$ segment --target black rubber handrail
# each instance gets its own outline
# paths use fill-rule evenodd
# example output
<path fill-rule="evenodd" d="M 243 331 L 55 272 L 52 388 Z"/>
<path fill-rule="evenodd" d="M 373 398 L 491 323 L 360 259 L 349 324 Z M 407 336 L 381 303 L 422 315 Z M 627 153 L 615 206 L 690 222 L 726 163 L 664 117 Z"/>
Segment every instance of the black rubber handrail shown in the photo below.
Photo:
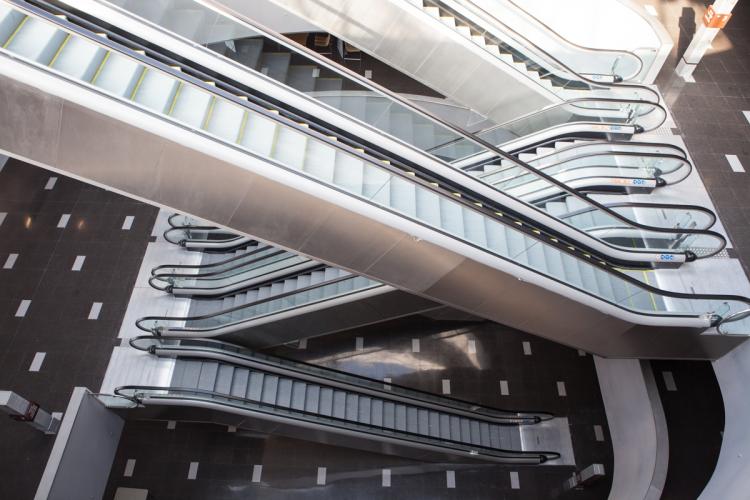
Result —
<path fill-rule="evenodd" d="M 412 104 L 393 93 L 384 89 L 380 88 L 380 92 L 390 96 L 395 100 L 443 125 L 451 130 L 509 160 L 517 163 L 522 167 L 536 174 L 541 178 L 578 198 L 585 203 L 594 206 L 598 209 L 607 212 L 606 207 L 560 182 L 497 148 L 493 145 L 438 118 Z M 645 264 L 639 261 L 622 261 L 613 259 L 578 242 L 571 242 L 568 238 L 547 227 L 541 228 L 536 220 L 534 224 L 529 224 L 528 218 L 516 213 L 511 214 L 503 206 L 502 210 L 505 214 L 520 218 L 522 222 L 521 226 L 516 226 L 515 229 L 520 229 L 533 237 L 538 237 L 541 231 L 550 237 L 545 242 L 555 244 L 561 250 L 569 254 L 571 250 L 575 253 L 579 248 L 583 247 L 578 254 L 578 257 L 593 254 L 603 261 L 618 266 L 641 267 L 650 267 L 651 263 Z M 401 165 L 399 161 L 394 161 L 392 157 L 385 157 L 379 152 L 375 152 L 360 143 L 356 143 L 350 152 L 366 160 L 370 161 L 367 156 L 358 152 L 357 148 L 369 149 L 368 153 L 373 157 L 390 160 L 391 164 L 384 167 L 400 176 L 405 176 L 404 171 L 413 171 L 414 169 Z M 494 201 L 468 192 L 464 186 L 457 190 L 462 192 L 462 197 L 467 200 L 458 200 L 476 211 L 476 203 L 493 206 L 498 204 Z M 409 176 L 410 183 L 417 181 L 423 185 L 435 189 L 430 183 L 434 183 L 437 179 L 440 183 L 446 183 L 444 179 L 435 177 L 433 173 L 420 172 L 428 179 L 422 179 Z M 660 228 L 652 228 L 638 224 L 613 212 L 609 216 L 640 229 L 658 232 Z M 185 73 L 186 63 L 168 59 L 166 64 L 173 65 L 178 65 L 184 69 L 178 74 L 172 67 L 160 68 L 179 78 Z M 153 49 L 136 43 L 119 35 L 113 33 L 110 38 L 122 39 L 126 44 L 135 44 L 139 50 L 143 50 L 152 54 Z M 330 130 L 324 130 L 317 138 L 333 145 L 341 146 L 341 140 L 333 144 L 327 135 L 333 134 L 341 136 L 335 132 Z M 216 93 L 216 87 L 208 86 L 202 79 L 191 83 L 197 84 L 209 92 Z M 289 125 L 300 130 L 300 124 L 293 120 L 302 120 L 309 123 L 310 119 L 295 115 Z M 642 102 L 636 101 L 610 99 L 593 99 L 598 102 L 620 102 L 625 103 Z M 275 121 L 279 121 L 279 116 L 274 116 L 266 109 L 260 108 L 259 111 Z M 544 216 L 549 216 L 545 212 L 532 205 L 527 205 L 528 207 Z M 217 80 L 216 75 L 201 74 L 198 78 Z M 242 93 L 256 101 L 257 97 L 246 93 L 237 88 L 233 88 L 233 92 Z M 494 217 L 496 210 L 483 210 L 484 214 Z M 247 101 L 236 101 L 233 95 L 228 97 L 241 105 L 248 106 Z M 575 99 L 567 102 L 572 103 L 586 101 L 591 101 L 591 99 Z M 443 194 L 451 194 L 455 185 L 447 190 L 442 190 Z M 138 54 L 135 54 L 136 58 L 148 64 L 146 60 Z M 570 229 L 583 235 L 586 233 L 574 227 Z M 627 250 L 633 254 L 653 252 Z M 469 174 L 458 169 L 454 170 L 458 172 L 472 178 Z M 37 3 L 49 5 L 42 0 L 33 0 Z M 266 103 L 266 105 L 278 108 L 278 104 Z M 157 56 L 162 59 L 167 57 L 157 52 Z M 602 241 L 603 245 L 615 248 L 606 242 Z M 693 256 L 687 253 L 687 260 L 691 260 Z M 195 73 L 201 71 L 186 67 Z M 663 110 L 659 104 L 650 104 Z M 503 223 L 508 224 L 504 219 L 496 219 Z M 397 164 L 399 168 L 389 168 Z M 80 20 L 91 25 L 90 21 Z M 671 253 L 685 254 L 679 252 L 666 252 Z M 557 244 L 562 241 L 562 245 Z"/>
<path fill-rule="evenodd" d="M 175 317 L 169 316 L 148 316 L 140 318 L 136 321 L 136 326 L 143 331 L 149 332 L 158 336 L 161 327 L 151 329 L 143 327 L 142 323 L 149 321 L 199 321 L 212 318 L 218 316 L 226 315 L 236 311 L 244 309 L 264 303 L 294 295 L 325 286 L 348 280 L 357 278 L 358 275 L 350 274 L 349 274 L 290 291 L 281 293 L 251 302 L 219 311 L 196 316 Z M 185 327 L 166 328 L 173 331 L 210 331 L 223 328 L 227 326 L 227 324 L 208 327 L 193 328 Z M 322 302 L 328 300 L 364 290 L 364 289 L 351 290 L 346 293 L 337 295 L 330 298 L 322 298 L 319 300 L 311 301 L 310 304 Z M 271 311 L 252 318 L 237 318 L 239 320 L 228 324 L 241 323 L 253 320 L 269 314 L 274 314 L 277 312 Z M 375 284 L 366 288 L 372 288 L 378 286 L 385 286 L 382 284 Z"/>
<path fill-rule="evenodd" d="M 677 155 L 670 155 L 655 153 L 623 152 L 591 152 L 556 160 L 551 163 L 545 163 L 537 167 L 543 169 L 553 168 L 560 165 L 585 158 L 606 157 L 627 158 L 631 157 L 638 158 L 656 158 L 670 160 L 676 160 L 683 163 L 671 170 L 667 171 L 657 167 L 646 167 L 627 165 L 599 165 L 599 167 L 608 168 L 652 168 L 656 171 L 665 175 L 669 175 L 684 168 L 688 171 L 677 180 L 669 182 L 669 185 L 674 185 L 686 179 L 690 174 L 692 170 L 691 163 Z M 515 168 L 515 166 L 505 166 L 479 175 L 479 177 Z M 560 153 L 549 153 L 529 161 L 541 163 L 547 157 L 556 155 Z M 472 168 L 475 170 L 493 162 L 489 161 Z M 519 174 L 519 177 L 528 174 Z"/>
<path fill-rule="evenodd" d="M 232 240 L 242 238 L 242 236 L 231 232 L 231 231 L 213 226 L 185 226 L 181 227 L 171 227 L 164 231 L 163 236 L 168 242 L 182 246 L 181 242 L 187 241 L 185 239 L 176 241 L 169 238 L 172 233 L 177 233 L 181 231 L 187 234 L 189 240 L 189 231 L 205 231 L 210 234 L 212 232 L 219 234 L 225 233 L 229 236 L 226 240 Z M 223 241 L 225 240 L 217 240 L 215 242 Z"/>
<path fill-rule="evenodd" d="M 274 247 L 270 245 L 259 245 L 257 248 L 244 254 L 236 255 L 224 260 L 208 264 L 197 264 L 193 265 L 183 264 L 178 264 L 170 265 L 166 264 L 157 266 L 151 269 L 151 276 L 173 276 L 177 274 L 173 273 L 159 274 L 158 270 L 167 269 L 208 269 L 213 267 L 217 267 L 232 263 L 236 261 L 251 258 L 258 253 Z M 202 274 L 187 275 L 187 274 L 179 276 L 201 276 Z M 265 254 L 268 256 L 276 254 L 272 253 L 270 254 Z M 280 252 L 284 252 L 283 250 L 279 250 Z M 232 267 L 227 269 L 233 269 Z"/>
<path fill-rule="evenodd" d="M 183 214 L 177 213 L 173 213 L 166 219 L 170 227 L 176 229 L 182 229 L 194 227 L 201 227 L 205 229 L 221 229 L 216 226 L 205 226 L 190 224 L 176 224 L 174 220 L 178 217 L 182 217 L 189 218 Z"/>
<path fill-rule="evenodd" d="M 124 53 L 144 64 L 154 66 L 178 79 L 183 79 L 209 92 L 216 93 L 221 90 L 186 74 L 173 69 L 163 63 L 154 62 L 134 51 L 126 48 L 118 48 L 107 39 L 103 39 L 67 21 L 56 17 L 21 0 L 8 0 L 13 4 L 67 30 L 78 34 L 96 43 Z M 616 276 L 619 280 L 627 282 L 638 288 L 661 296 L 694 300 L 730 301 L 743 302 L 750 305 L 750 298 L 734 295 L 706 294 L 690 294 L 659 289 L 636 279 L 612 267 L 607 267 L 607 262 L 602 259 L 600 269 Z M 504 216 L 495 220 L 537 238 L 542 234 L 550 239 L 540 239 L 553 245 L 563 252 L 582 260 L 591 262 L 590 254 L 599 255 L 595 252 L 588 253 L 567 243 L 565 238 L 555 236 L 555 232 L 546 230 L 540 234 L 540 230 L 519 219 L 516 226 L 511 220 L 512 212 L 506 212 Z M 634 311 L 591 292 L 571 285 L 571 284 L 500 255 L 494 254 L 499 258 L 534 273 L 542 275 L 553 282 L 573 289 L 625 311 L 644 316 L 684 318 L 696 318 L 704 315 L 683 313 L 667 315 L 665 311 L 648 312 L 644 311 Z M 223 91 L 222 95 L 236 104 L 253 109 L 275 121 L 284 120 L 292 128 L 309 134 L 335 147 L 339 147 L 368 162 L 372 161 L 355 149 L 333 141 L 321 134 L 295 124 L 290 120 L 278 116 L 256 105 L 252 105 Z M 469 246 L 485 251 L 487 249 L 465 240 L 461 240 L 441 229 L 430 226 L 419 220 L 412 221 Z M 454 200 L 481 213 L 487 214 L 494 211 L 471 205 L 470 201 L 458 197 Z M 445 189 L 436 188 L 421 179 L 408 176 L 410 180 L 442 194 L 446 193 Z M 362 201 L 399 216 L 409 218 L 401 213 L 368 200 L 362 199 Z M 170 122 L 179 127 L 205 137 L 212 137 L 201 131 L 195 130 L 177 122 Z M 515 160 L 508 154 L 490 145 L 492 151 L 499 151 L 500 155 L 523 164 L 521 160 Z M 164 120 L 164 116 L 137 107 L 143 113 Z M 283 165 L 265 157 L 268 163 L 285 170 L 290 170 Z M 721 320 L 721 316 L 712 313 L 711 323 L 713 327 Z M 397 170 L 386 163 L 379 167 L 396 173 Z M 326 184 L 328 188 L 350 195 L 350 193 Z M 99 90 L 84 87 L 93 92 L 107 96 Z M 252 156 L 251 152 L 234 148 Z M 323 184 L 319 180 L 309 177 L 312 181 Z M 83 85 L 73 81 L 78 87 Z M 577 197 L 585 198 L 578 193 Z M 506 216 L 509 220 L 503 221 Z M 397 175 L 407 176 L 402 173 Z"/>
<path fill-rule="evenodd" d="M 184 393 L 196 398 L 200 396 L 208 397 L 214 404 L 222 406 L 234 406 L 247 411 L 258 411 L 279 417 L 279 411 L 284 413 L 283 417 L 288 419 L 309 422 L 302 417 L 310 417 L 319 422 L 334 422 L 332 426 L 382 437 L 383 432 L 419 444 L 440 447 L 469 454 L 479 459 L 482 452 L 486 456 L 500 459 L 521 460 L 527 457 L 536 459 L 525 463 L 534 464 L 541 464 L 561 457 L 559 453 L 546 451 L 518 451 L 488 448 L 476 445 L 418 434 L 403 430 L 390 429 L 373 425 L 356 422 L 332 416 L 326 416 L 316 413 L 289 408 L 221 393 L 199 389 L 167 387 L 130 385 L 118 387 L 114 391 L 116 395 L 129 399 L 143 405 L 143 395 L 138 396 L 138 391 L 164 391 L 170 393 L 174 396 L 178 393 Z M 176 398 L 168 395 L 148 394 L 149 399 L 191 399 L 184 396 Z M 229 401 L 235 401 L 242 405 L 232 405 Z M 127 391 L 133 391 L 132 395 L 125 394 Z M 424 441 L 433 441 L 437 443 L 429 443 Z"/>
<path fill-rule="evenodd" d="M 647 86 L 638 84 L 617 82 L 618 83 L 607 83 L 594 81 L 577 72 L 524 36 L 514 30 L 491 13 L 476 4 L 471 4 L 507 31 L 515 35 L 516 41 L 519 37 L 523 43 L 544 55 L 550 61 L 558 65 L 561 70 L 566 71 L 587 85 L 606 89 L 615 88 L 633 88 L 652 94 L 659 103 L 659 96 L 657 92 Z M 479 27 L 472 21 L 467 19 L 463 14 L 459 13 L 439 0 L 424 0 L 424 3 L 428 3 L 451 14 L 456 19 L 484 36 L 488 35 L 500 46 L 513 56 L 518 52 L 518 57 L 527 60 L 545 70 L 551 75 L 564 80 L 569 80 L 556 75 L 537 61 L 533 61 L 525 54 L 504 42 L 486 29 Z"/>
<path fill-rule="evenodd" d="M 278 249 L 277 251 L 257 257 L 251 259 L 245 262 L 238 263 L 224 269 L 202 273 L 190 274 L 171 273 L 165 274 L 154 274 L 152 269 L 152 277 L 156 279 L 179 278 L 188 278 L 211 279 L 217 277 L 229 272 L 237 270 L 249 265 L 283 254 L 289 254 L 289 259 L 297 255 L 284 250 Z M 240 260 L 239 257 L 252 257 L 251 253 L 236 256 L 235 260 Z M 177 266 L 166 266 L 158 266 L 164 268 L 177 268 Z M 212 263 L 204 267 L 215 267 Z M 193 266 L 193 268 L 201 268 L 205 266 Z M 286 259 L 281 259 L 273 262 L 279 262 Z"/>
<path fill-rule="evenodd" d="M 207 297 L 215 298 L 234 295 L 244 290 L 252 288 L 258 288 L 278 281 L 280 277 L 269 278 L 266 276 L 280 272 L 288 272 L 289 274 L 284 275 L 284 279 L 290 279 L 328 267 L 322 263 L 317 263 L 310 258 L 306 261 L 298 262 L 279 268 L 264 272 L 255 276 L 243 278 L 230 284 L 219 286 L 180 286 L 170 283 L 166 288 L 159 288 L 150 282 L 156 278 L 152 276 L 149 280 L 149 284 L 156 289 L 170 293 L 176 293 L 179 295 L 191 295 L 183 291 L 186 289 L 199 289 L 206 292 L 217 290 L 231 286 L 238 287 L 229 292 L 219 295 L 210 295 L 206 294 Z M 307 264 L 311 266 L 296 272 L 290 272 L 288 270 L 295 267 Z M 258 280 L 250 285 L 242 285 L 243 282 L 253 281 Z M 200 300 L 204 297 L 202 296 L 193 296 L 193 300 Z M 212 278 L 206 281 L 210 281 L 223 278 Z M 236 278 L 237 274 L 225 278 Z M 266 266 L 261 266 L 252 270 L 261 269 Z"/>
<path fill-rule="evenodd" d="M 642 58 L 631 50 L 598 48 L 583 46 L 566 38 L 561 35 L 546 23 L 542 21 L 536 16 L 532 14 L 522 6 L 513 0 L 505 0 L 509 3 L 529 17 L 533 20 L 556 38 L 564 43 L 572 46 L 585 52 L 603 52 L 627 54 L 635 58 L 638 62 L 638 70 L 635 75 L 640 74 L 644 67 L 644 63 Z M 529 40 L 513 30 L 513 32 L 522 37 L 527 41 Z M 647 47 L 642 47 L 642 49 L 652 50 Z M 534 47 L 541 50 L 538 46 Z M 504 23 L 503 25 L 507 27 Z"/>
<path fill-rule="evenodd" d="M 701 206 L 684 204 L 678 205 L 663 203 L 641 202 L 635 202 L 627 201 L 625 202 L 619 202 L 607 203 L 607 206 L 613 209 L 622 207 L 631 208 L 662 209 L 676 209 L 696 212 L 700 212 L 709 216 L 712 222 L 703 229 L 708 229 L 714 225 L 717 219 L 716 214 L 711 210 Z M 591 211 L 588 207 L 563 215 L 565 217 L 574 216 Z"/>
<path fill-rule="evenodd" d="M 273 354 L 259 353 L 242 346 L 219 340 L 170 337 L 168 341 L 179 341 L 180 345 L 165 345 L 159 346 L 151 345 L 145 348 L 137 345 L 140 341 L 163 343 L 166 339 L 152 336 L 140 336 L 132 338 L 129 342 L 130 346 L 136 349 L 158 355 L 155 351 L 159 349 L 176 350 L 193 348 L 199 352 L 204 348 L 227 352 L 234 356 L 261 364 L 271 365 L 291 371 L 304 372 L 306 368 L 312 371 L 306 374 L 357 386 L 356 379 L 372 384 L 373 387 L 364 387 L 370 390 L 381 393 L 383 398 L 388 398 L 389 393 L 393 393 L 392 388 L 411 393 L 470 407 L 471 411 L 486 417 L 515 419 L 512 423 L 521 425 L 526 424 L 534 424 L 553 419 L 556 415 L 545 411 L 527 411 L 519 412 L 480 404 L 446 395 L 439 395 L 430 392 L 376 379 L 370 377 Z M 346 377 L 356 381 L 346 381 Z M 390 389 L 382 389 L 386 384 Z M 493 415 L 493 413 L 504 414 L 508 415 Z M 283 365 L 285 362 L 293 366 Z M 325 375 L 330 372 L 330 376 Z M 316 371 L 321 373 L 312 373 Z"/>
<path fill-rule="evenodd" d="M 545 139 L 544 141 L 531 145 L 522 147 L 511 152 L 514 155 L 531 152 L 544 147 L 553 147 L 556 142 L 570 142 L 570 144 L 559 149 L 558 152 L 569 151 L 567 150 L 583 147 L 599 145 L 622 146 L 652 147 L 666 149 L 671 149 L 677 151 L 684 160 L 689 161 L 687 153 L 682 147 L 673 144 L 630 140 L 628 141 L 593 139 L 587 136 L 581 136 L 571 135 L 564 138 Z M 577 140 L 586 142 L 575 143 L 571 142 Z"/>

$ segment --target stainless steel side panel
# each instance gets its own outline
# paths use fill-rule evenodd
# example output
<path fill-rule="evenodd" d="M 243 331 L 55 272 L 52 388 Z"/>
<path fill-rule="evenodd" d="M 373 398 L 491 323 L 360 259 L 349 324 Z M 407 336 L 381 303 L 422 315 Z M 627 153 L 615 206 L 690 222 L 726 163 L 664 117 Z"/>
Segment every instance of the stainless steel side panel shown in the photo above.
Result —
<path fill-rule="evenodd" d="M 263 160 L 232 149 L 109 100 L 97 107 L 96 95 L 86 96 L 86 103 L 101 113 L 4 76 L 0 80 L 0 150 L 35 164 L 135 197 L 193 215 L 352 271 L 440 303 L 603 356 L 716 358 L 744 340 L 735 337 L 703 336 L 688 328 L 640 327 L 602 312 L 610 306 L 589 300 L 564 287 L 414 223 L 272 165 Z M 127 124 L 122 119 L 138 122 L 139 127 Z"/>
<path fill-rule="evenodd" d="M 556 96 L 518 71 L 452 30 L 405 0 L 270 0 L 279 6 L 352 44 L 451 99 L 466 106 L 499 123 L 504 123 L 560 101 Z M 242 6 L 234 5 L 234 9 L 252 19 L 254 7 L 251 2 Z"/>

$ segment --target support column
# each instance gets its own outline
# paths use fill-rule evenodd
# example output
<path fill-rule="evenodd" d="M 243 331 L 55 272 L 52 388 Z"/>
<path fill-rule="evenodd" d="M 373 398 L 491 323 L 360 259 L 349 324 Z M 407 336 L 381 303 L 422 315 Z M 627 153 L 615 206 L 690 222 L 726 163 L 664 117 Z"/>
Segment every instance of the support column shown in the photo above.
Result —
<path fill-rule="evenodd" d="M 675 72 L 686 81 L 693 82 L 692 74 L 712 42 L 721 29 L 725 27 L 731 17 L 731 13 L 738 0 L 716 0 L 713 5 L 709 6 L 702 19 L 701 24 L 677 66 Z"/>

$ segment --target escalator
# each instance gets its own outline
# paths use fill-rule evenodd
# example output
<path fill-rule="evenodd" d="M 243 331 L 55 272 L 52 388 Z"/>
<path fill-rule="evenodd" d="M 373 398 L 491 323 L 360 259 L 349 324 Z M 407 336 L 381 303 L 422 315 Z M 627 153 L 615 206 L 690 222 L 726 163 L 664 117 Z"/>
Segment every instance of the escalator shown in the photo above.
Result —
<path fill-rule="evenodd" d="M 202 5 L 183 0 L 170 0 L 170 7 L 220 27 L 216 31 L 255 35 L 222 43 L 206 43 L 207 47 L 243 65 L 238 81 L 267 87 L 268 79 L 284 83 L 340 110 L 418 147 L 428 147 L 436 137 L 454 137 L 448 143 L 453 154 L 487 148 L 463 132 L 422 114 L 409 103 L 387 91 L 369 90 L 352 75 L 334 73 L 332 66 L 326 67 L 301 47 L 285 46 L 266 30 L 216 13 Z M 447 174 L 452 182 L 460 182 L 509 208 L 521 200 L 526 204 L 512 208 L 538 220 L 546 215 L 554 217 L 546 225 L 560 236 L 577 239 L 578 244 L 586 242 L 589 252 L 626 267 L 643 267 L 632 260 L 637 259 L 649 266 L 673 266 L 694 258 L 695 254 L 678 246 L 655 247 L 658 241 L 682 241 L 694 234 L 678 234 L 665 230 L 633 224 L 600 204 L 595 206 L 610 217 L 610 226 L 626 227 L 630 223 L 629 233 L 635 234 L 641 231 L 653 244 L 639 247 L 660 250 L 648 256 L 644 251 L 635 257 L 618 251 L 633 249 L 632 245 L 616 248 L 594 236 L 593 241 L 587 239 L 588 233 L 556 216 L 533 198 L 518 196 L 517 191 L 525 189 L 514 182 L 514 190 L 503 191 L 503 183 L 486 182 L 483 177 L 462 176 L 448 170 Z M 574 195 L 583 203 L 593 205 L 593 201 L 577 193 L 573 188 L 627 192 L 648 191 L 663 184 L 663 178 L 652 178 L 655 171 L 622 172 L 615 159 L 607 158 L 594 170 L 600 175 L 587 175 L 593 170 L 572 172 L 567 169 L 538 170 L 509 156 L 498 158 L 499 150 L 490 150 L 455 163 L 465 168 L 467 161 L 479 161 L 490 158 L 483 168 L 497 164 L 518 163 L 517 168 L 508 170 L 528 184 L 527 188 L 547 199 Z M 100 2 L 84 2 L 84 6 L 142 36 L 161 43 L 172 34 L 145 29 L 128 13 L 115 12 Z M 136 3 L 125 2 L 125 6 L 195 41 L 220 37 L 218 33 L 190 30 L 184 26 L 174 24 L 164 10 L 154 11 Z M 411 166 L 434 172 L 450 168 L 444 163 L 430 164 L 431 159 L 415 150 L 405 151 L 397 144 L 395 148 L 412 155 L 409 162 L 418 161 L 424 163 Z M 698 236 L 715 247 L 715 252 L 720 252 L 726 243 L 721 234 L 705 232 Z M 224 65 L 219 57 L 213 57 L 200 61 L 216 71 L 224 70 L 233 75 L 236 68 Z M 196 48 L 170 39 L 169 48 L 187 58 Z M 323 92 L 311 91 L 317 78 L 337 81 L 330 90 Z M 276 100 L 311 105 L 294 97 L 294 93 L 281 94 L 277 86 L 272 88 Z M 381 142 L 382 135 L 370 135 L 367 140 L 376 142 L 377 151 L 390 151 L 393 144 Z M 305 120 L 325 112 L 325 106 L 314 109 L 306 108 Z M 356 128 L 356 121 L 338 125 L 345 130 Z M 253 76 L 249 68 L 257 69 L 262 75 Z M 227 78 L 212 73 L 211 78 Z M 190 61 L 182 60 L 183 68 Z M 650 235 L 660 232 L 655 239 Z M 447 160 L 458 158 L 450 155 Z"/>
<path fill-rule="evenodd" d="M 189 250 L 198 250 L 206 252 L 222 252 L 235 249 L 251 251 L 260 245 L 251 238 L 236 234 L 224 229 L 213 226 L 198 225 L 188 218 L 174 214 L 168 220 L 170 227 L 163 235 L 165 241 L 182 246 Z M 184 219 L 178 222 L 178 218 Z"/>
<path fill-rule="evenodd" d="M 392 0 L 377 2 L 378 16 L 370 15 L 377 3 L 348 1 L 343 4 L 329 0 L 320 1 L 318 9 L 310 9 L 308 4 L 299 0 L 273 0 L 277 5 L 346 41 L 455 101 L 489 118 L 518 137 L 550 128 L 578 122 L 588 123 L 592 128 L 596 124 L 615 133 L 631 126 L 630 133 L 659 128 L 666 118 L 657 93 L 648 87 L 635 84 L 607 83 L 603 77 L 596 81 L 579 74 L 540 48 L 530 44 L 511 31 L 499 33 L 471 6 L 449 0 Z M 459 72 L 447 72 L 436 70 L 442 64 L 464 70 Z M 486 92 L 486 82 L 491 82 L 503 92 Z M 403 46 L 408 46 L 408 58 L 403 55 Z M 397 27 L 390 22 L 394 18 L 400 19 Z M 367 28 L 363 30 L 362 19 L 367 19 Z M 252 17 L 249 9 L 241 13 Z M 516 120 L 524 116 L 523 124 Z"/>
<path fill-rule="evenodd" d="M 287 359 L 258 353 L 230 344 L 207 340 L 182 339 L 178 342 L 139 336 L 131 340 L 131 346 L 160 357 L 176 357 L 170 387 L 119 387 L 115 392 L 147 408 L 174 406 L 203 408 L 242 416 L 252 421 L 254 429 L 273 424 L 275 433 L 304 432 L 304 439 L 321 440 L 330 443 L 342 438 L 345 445 L 423 458 L 535 465 L 546 464 L 572 465 L 556 451 L 544 451 L 534 447 L 548 445 L 540 429 L 553 421 L 553 415 L 543 412 L 517 412 L 497 409 L 415 390 L 389 383 Z M 567 427 L 560 432 L 556 445 L 563 447 L 569 434 Z"/>
<path fill-rule="evenodd" d="M 214 337 L 231 338 L 242 344 L 264 347 L 411 315 L 444 309 L 441 305 L 309 258 L 254 241 L 253 245 L 238 248 L 234 247 L 219 253 L 212 246 L 210 252 L 204 251 L 200 265 L 159 265 L 152 270 L 149 283 L 153 288 L 180 297 L 191 297 L 190 306 L 185 316 L 150 316 L 139 319 L 136 324 L 140 329 L 161 337 L 188 336 L 204 338 Z M 200 221 L 176 214 L 169 218 L 170 225 L 179 220 L 178 228 L 207 227 Z"/>
<path fill-rule="evenodd" d="M 514 39 L 522 40 L 527 45 L 552 54 L 575 72 L 592 80 L 607 82 L 647 82 L 652 81 L 659 68 L 657 64 L 658 54 L 657 44 L 652 41 L 648 47 L 621 49 L 584 47 L 575 43 L 561 35 L 536 15 L 541 10 L 536 5 L 510 0 L 473 0 L 464 4 L 470 9 L 477 9 L 477 13 L 484 15 L 484 20 L 496 26 L 496 29 L 512 34 Z M 624 6 L 618 10 L 616 1 L 609 3 L 610 16 L 634 13 L 634 9 Z M 644 24 L 650 24 L 644 19 Z"/>
<path fill-rule="evenodd" d="M 50 163 L 46 148 L 58 148 L 55 167 L 93 181 L 203 217 L 216 223 L 363 274 L 373 279 L 517 328 L 581 345 L 593 352 L 617 353 L 672 350 L 676 356 L 714 356 L 742 341 L 737 337 L 697 334 L 717 325 L 726 333 L 743 333 L 747 300 L 742 297 L 666 292 L 604 264 L 570 241 L 551 235 L 455 185 L 427 180 L 424 173 L 391 159 L 376 159 L 312 123 L 299 121 L 279 107 L 263 107 L 235 87 L 198 75 L 184 65 L 176 68 L 102 36 L 22 2 L 2 3 L 0 15 L 3 36 L 2 95 L 24 94 L 24 107 L 45 114 L 47 104 L 60 112 L 59 140 L 42 140 L 32 152 L 13 140 L 23 137 L 25 115 L 14 110 L 18 99 L 2 98 L 3 110 L 15 118 L 12 132 L 0 134 L 3 148 Z M 94 157 L 106 152 L 109 162 L 96 168 L 75 153 L 81 150 Z M 518 303 L 546 303 L 547 314 L 539 316 Z M 51 132 L 36 125 L 33 132 L 42 139 Z M 656 331 L 663 342 L 655 343 L 647 338 Z M 138 144 L 140 148 L 123 150 L 122 144 Z M 602 331 L 611 333 L 602 346 Z M 160 151 L 155 160 L 146 153 Z"/>

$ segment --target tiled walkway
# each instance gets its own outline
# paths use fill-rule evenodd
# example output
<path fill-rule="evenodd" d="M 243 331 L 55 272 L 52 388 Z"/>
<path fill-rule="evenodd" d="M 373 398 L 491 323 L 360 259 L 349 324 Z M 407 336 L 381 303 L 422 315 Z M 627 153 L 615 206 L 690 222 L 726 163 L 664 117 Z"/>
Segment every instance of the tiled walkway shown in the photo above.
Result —
<path fill-rule="evenodd" d="M 144 204 L 14 160 L 9 160 L 0 173 L 0 331 L 0 389 L 15 391 L 52 411 L 64 411 L 74 386 L 99 387 L 113 347 L 157 210 Z M 21 500 L 32 499 L 52 445 L 52 439 L 22 424 L 0 418 L 0 498 Z"/>

